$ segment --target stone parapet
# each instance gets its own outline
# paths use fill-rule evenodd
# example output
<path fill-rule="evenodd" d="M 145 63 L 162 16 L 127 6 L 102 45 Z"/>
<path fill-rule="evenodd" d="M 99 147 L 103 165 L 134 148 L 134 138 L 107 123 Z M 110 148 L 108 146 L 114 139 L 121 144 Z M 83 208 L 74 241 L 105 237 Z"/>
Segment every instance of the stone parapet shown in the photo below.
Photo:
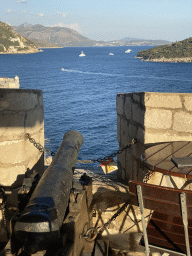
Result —
<path fill-rule="evenodd" d="M 118 177 L 127 182 L 131 179 L 140 180 L 140 163 L 141 155 L 148 144 L 161 142 L 174 141 L 192 141 L 192 94 L 184 93 L 166 93 L 144 92 L 133 93 L 128 93 L 118 94 L 116 99 L 117 113 L 117 136 L 120 148 L 126 146 L 126 144 L 130 143 L 133 138 L 137 138 L 139 142 L 137 145 L 133 145 L 131 149 L 127 150 L 122 156 L 118 155 L 117 158 L 119 170 Z"/>
<path fill-rule="evenodd" d="M 11 185 L 19 180 L 25 173 L 28 169 L 30 170 L 34 168 L 41 173 L 44 168 L 44 156 L 29 140 L 26 136 L 27 132 L 39 143 L 44 144 L 44 121 L 43 98 L 42 91 L 38 90 L 4 89 L 0 89 L 0 163 L 0 185 Z"/>

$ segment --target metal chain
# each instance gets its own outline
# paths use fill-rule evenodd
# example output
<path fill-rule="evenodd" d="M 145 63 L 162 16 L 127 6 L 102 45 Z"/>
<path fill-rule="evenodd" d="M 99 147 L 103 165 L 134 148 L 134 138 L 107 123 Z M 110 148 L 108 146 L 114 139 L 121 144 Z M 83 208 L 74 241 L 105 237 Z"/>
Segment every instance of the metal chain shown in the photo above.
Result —
<path fill-rule="evenodd" d="M 26 133 L 26 136 L 33 145 L 41 152 L 43 152 L 51 154 L 53 156 L 56 154 L 48 149 L 44 148 L 41 144 L 36 142 L 31 136 L 29 133 Z"/>
<path fill-rule="evenodd" d="M 86 232 L 82 237 L 83 238 L 88 242 L 91 242 L 95 240 L 98 234 L 102 234 L 102 233 L 111 223 L 113 221 L 124 211 L 128 204 L 129 204 L 130 200 L 127 200 L 123 205 L 123 206 L 119 208 L 117 212 L 104 224 L 101 226 L 97 228 L 89 228 Z"/>
<path fill-rule="evenodd" d="M 129 144 L 121 149 L 120 149 L 116 152 L 111 154 L 111 155 L 103 157 L 105 158 L 100 158 L 93 160 L 77 160 L 77 163 L 87 164 L 90 163 L 100 162 L 108 160 L 123 152 L 134 144 L 138 143 L 137 142 L 137 140 L 135 137 Z M 55 156 L 55 153 L 51 151 L 48 149 L 44 148 L 41 144 L 36 142 L 30 135 L 29 133 L 26 133 L 26 135 L 30 142 L 41 152 L 45 152 L 51 154 L 51 156 Z M 154 172 L 150 170 L 148 170 L 148 171 L 145 175 L 142 182 L 147 183 L 149 179 L 153 176 Z"/>
<path fill-rule="evenodd" d="M 90 160 L 94 163 L 95 162 L 99 162 L 100 164 L 100 162 L 108 160 L 114 157 L 119 154 L 120 154 L 126 150 L 127 149 L 131 147 L 132 145 L 137 143 L 137 139 L 135 138 L 133 138 L 131 142 L 127 145 L 124 147 L 120 149 L 116 152 L 111 154 L 112 155 L 106 156 L 103 158 L 99 158 L 95 160 Z"/>
<path fill-rule="evenodd" d="M 106 222 L 108 223 L 105 223 L 101 228 L 100 226 L 99 230 L 100 235 L 108 225 L 109 226 L 113 220 L 114 220 L 124 211 L 128 204 L 129 204 L 130 200 L 127 200 L 123 205 L 123 206 L 119 208 L 117 212 Z"/>
<path fill-rule="evenodd" d="M 131 143 L 130 143 L 126 146 L 121 149 L 120 149 L 116 152 L 111 154 L 111 155 L 103 157 L 105 158 L 100 158 L 93 160 L 95 159 L 89 160 L 77 160 L 77 163 L 83 163 L 83 164 L 99 162 L 100 164 L 100 162 L 108 160 L 114 157 L 118 154 L 120 154 L 130 147 L 134 144 L 138 143 L 137 142 L 137 139 L 136 138 L 132 139 Z M 44 148 L 41 144 L 36 142 L 30 135 L 29 133 L 26 133 L 26 135 L 30 142 L 41 152 L 45 152 L 51 154 L 53 156 L 56 154 L 48 149 Z"/>

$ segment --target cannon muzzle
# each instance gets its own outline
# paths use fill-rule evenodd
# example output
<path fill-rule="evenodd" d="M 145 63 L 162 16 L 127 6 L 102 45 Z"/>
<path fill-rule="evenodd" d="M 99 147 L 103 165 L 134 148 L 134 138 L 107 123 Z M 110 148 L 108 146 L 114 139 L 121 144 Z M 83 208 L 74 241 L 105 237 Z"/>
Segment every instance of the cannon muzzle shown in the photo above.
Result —
<path fill-rule="evenodd" d="M 63 140 L 51 164 L 44 173 L 36 187 L 27 205 L 13 226 L 13 232 L 16 240 L 24 246 L 24 250 L 29 254 L 33 254 L 40 250 L 45 250 L 49 247 L 57 243 L 60 237 L 60 231 L 66 212 L 68 206 L 70 191 L 72 187 L 73 175 L 73 168 L 75 167 L 77 160 L 79 151 L 83 143 L 83 137 L 78 131 L 69 131 L 64 135 Z"/>

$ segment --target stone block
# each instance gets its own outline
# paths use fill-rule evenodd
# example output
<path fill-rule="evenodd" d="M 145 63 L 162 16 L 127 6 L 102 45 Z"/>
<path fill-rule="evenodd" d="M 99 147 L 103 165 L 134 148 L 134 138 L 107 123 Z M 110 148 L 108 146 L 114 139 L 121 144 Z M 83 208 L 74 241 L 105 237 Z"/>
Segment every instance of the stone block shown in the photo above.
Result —
<path fill-rule="evenodd" d="M 126 170 L 124 169 L 122 169 L 121 173 L 121 177 L 122 181 L 126 181 Z"/>
<path fill-rule="evenodd" d="M 43 100 L 43 95 L 38 95 L 38 105 L 43 108 L 44 107 Z"/>
<path fill-rule="evenodd" d="M 139 127 L 137 132 L 137 136 L 136 137 L 140 143 L 144 144 L 145 138 L 144 140 L 145 134 L 145 132 L 143 128 Z"/>
<path fill-rule="evenodd" d="M 187 111 L 192 111 L 192 96 L 184 96 L 184 105 Z"/>
<path fill-rule="evenodd" d="M 43 126 L 44 128 L 44 116 L 43 109 L 39 108 L 41 109 L 37 109 L 29 110 L 26 115 L 26 119 L 25 124 L 26 132 L 30 134 L 34 133 L 38 133 L 40 129 L 42 129 Z"/>
<path fill-rule="evenodd" d="M 161 142 L 176 141 L 192 141 L 192 135 L 187 135 L 181 134 L 183 135 L 178 135 L 177 133 L 173 133 L 169 131 L 164 132 L 166 133 L 161 132 L 157 132 L 146 130 L 144 140 L 145 138 L 144 144 L 153 143 Z"/>
<path fill-rule="evenodd" d="M 124 94 L 118 94 L 116 98 L 116 106 L 117 114 L 122 115 L 124 112 Z"/>
<path fill-rule="evenodd" d="M 180 94 L 162 93 L 146 93 L 144 103 L 146 107 L 164 108 L 175 109 L 182 108 L 182 103 L 181 99 Z"/>
<path fill-rule="evenodd" d="M 138 123 L 139 124 L 143 125 L 144 123 L 144 111 L 140 108 L 138 104 L 133 103 L 132 106 L 132 120 Z"/>
<path fill-rule="evenodd" d="M 133 179 L 133 159 L 132 155 L 128 152 L 126 154 L 126 177 L 127 181 Z"/>
<path fill-rule="evenodd" d="M 125 100 L 125 107 L 124 105 L 125 110 L 123 111 L 125 111 L 125 115 L 128 120 L 131 120 L 132 114 L 132 110 L 131 112 L 132 106 L 132 101 L 130 97 L 126 97 Z"/>
<path fill-rule="evenodd" d="M 140 101 L 140 95 L 139 95 L 135 93 L 133 93 L 133 99 L 139 103 Z"/>
<path fill-rule="evenodd" d="M 132 171 L 133 175 L 132 173 L 133 177 L 133 180 L 137 180 L 138 172 L 138 168 L 139 170 L 138 164 L 136 159 L 133 159 L 132 162 Z"/>
<path fill-rule="evenodd" d="M 132 124 L 134 123 L 130 123 L 129 126 L 129 131 L 130 143 L 132 139 L 137 137 L 137 132 L 138 134 L 137 129 L 136 125 Z"/>
<path fill-rule="evenodd" d="M 6 186 L 11 186 L 19 177 L 19 175 L 25 174 L 26 170 L 25 166 L 22 165 L 18 166 L 20 165 L 12 167 L 6 168 L 4 168 L 0 167 L 0 184 Z"/>
<path fill-rule="evenodd" d="M 31 158 L 33 154 L 36 155 L 39 153 L 37 149 L 28 141 L 29 142 L 24 142 L 24 140 L 17 140 L 13 141 L 5 141 L 0 143 L 0 153 L 1 157 L 0 162 L 2 164 L 12 164 L 12 165 L 24 162 L 27 158 Z"/>
<path fill-rule="evenodd" d="M 30 158 L 28 163 L 27 164 L 27 168 L 31 169 L 29 170 L 33 169 L 36 170 L 41 176 L 44 172 L 44 153 L 39 152 L 35 155 L 34 155 Z"/>
<path fill-rule="evenodd" d="M 137 143 L 137 144 L 132 145 L 131 149 L 132 147 L 132 154 L 135 158 L 140 160 L 141 159 L 141 155 L 143 154 L 145 149 L 143 145 L 141 143 Z"/>
<path fill-rule="evenodd" d="M 117 161 L 121 163 L 121 166 L 124 170 L 126 166 L 126 155 L 125 151 L 122 153 L 117 155 Z"/>
<path fill-rule="evenodd" d="M 179 111 L 181 112 L 176 112 L 174 116 L 173 129 L 174 130 L 180 132 L 187 132 L 192 133 L 192 115 L 183 111 Z"/>
<path fill-rule="evenodd" d="M 117 117 L 117 139 L 120 144 L 121 132 L 121 118 L 118 114 Z"/>
<path fill-rule="evenodd" d="M 170 110 L 156 109 L 148 109 L 146 112 L 145 116 L 145 120 L 144 125 L 146 128 L 163 129 L 170 129 L 172 125 L 172 112 Z"/>
<path fill-rule="evenodd" d="M 17 111 L 27 111 L 27 110 L 35 108 L 35 107 L 38 103 L 37 94 L 33 93 L 26 93 L 24 92 L 16 93 L 9 90 L 9 94 L 8 92 L 4 93 L 1 93 L 0 104 L 0 109 L 6 110 Z"/>
<path fill-rule="evenodd" d="M 24 123 L 25 113 L 23 112 L 18 113 L 6 111 L 2 111 L 1 113 L 0 111 L 0 121 L 1 119 L 0 126 L 0 141 L 10 140 L 23 136 L 24 132 Z"/>
<path fill-rule="evenodd" d="M 129 127 L 126 120 L 122 118 L 121 119 L 121 141 L 120 139 L 121 143 L 120 142 L 121 146 L 122 147 L 126 146 L 129 142 L 129 137 L 130 139 L 129 134 Z"/>

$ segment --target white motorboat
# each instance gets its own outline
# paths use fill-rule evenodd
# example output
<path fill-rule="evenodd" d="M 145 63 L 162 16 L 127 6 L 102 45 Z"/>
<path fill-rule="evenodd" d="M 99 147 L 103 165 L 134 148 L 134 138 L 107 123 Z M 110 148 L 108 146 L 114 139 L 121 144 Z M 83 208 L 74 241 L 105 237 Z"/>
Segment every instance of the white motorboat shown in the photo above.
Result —
<path fill-rule="evenodd" d="M 79 56 L 80 57 L 86 56 L 82 50 L 81 53 Z"/>
<path fill-rule="evenodd" d="M 130 49 L 129 49 L 125 51 L 125 53 L 129 53 L 133 51 Z"/>
<path fill-rule="evenodd" d="M 115 55 L 113 53 L 109 53 L 109 55 Z"/>

